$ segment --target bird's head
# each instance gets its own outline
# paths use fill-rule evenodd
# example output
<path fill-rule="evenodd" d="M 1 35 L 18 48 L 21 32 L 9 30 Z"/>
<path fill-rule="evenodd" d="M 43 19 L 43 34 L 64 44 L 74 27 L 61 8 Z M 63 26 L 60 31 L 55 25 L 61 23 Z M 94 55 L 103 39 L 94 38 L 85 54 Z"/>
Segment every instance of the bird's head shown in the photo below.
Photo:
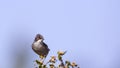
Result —
<path fill-rule="evenodd" d="M 37 34 L 34 41 L 43 40 L 44 40 L 43 36 L 41 34 Z"/>

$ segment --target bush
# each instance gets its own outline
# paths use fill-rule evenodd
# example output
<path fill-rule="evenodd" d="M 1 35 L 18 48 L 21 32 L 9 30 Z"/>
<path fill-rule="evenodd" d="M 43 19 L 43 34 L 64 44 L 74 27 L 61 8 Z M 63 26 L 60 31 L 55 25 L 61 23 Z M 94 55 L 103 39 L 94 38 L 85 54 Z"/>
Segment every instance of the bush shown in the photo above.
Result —
<path fill-rule="evenodd" d="M 66 51 L 62 52 L 64 51 L 58 51 L 57 53 L 57 57 L 55 56 L 51 56 L 51 58 L 46 62 L 48 63 L 44 63 L 45 57 L 41 56 L 43 57 L 40 56 L 40 59 L 42 60 L 37 60 L 34 62 L 36 62 L 38 66 L 35 68 L 80 68 L 75 62 L 71 62 L 66 60 L 64 61 L 62 58 L 62 56 L 66 54 Z M 61 63 L 57 64 L 59 60 L 59 62 Z"/>

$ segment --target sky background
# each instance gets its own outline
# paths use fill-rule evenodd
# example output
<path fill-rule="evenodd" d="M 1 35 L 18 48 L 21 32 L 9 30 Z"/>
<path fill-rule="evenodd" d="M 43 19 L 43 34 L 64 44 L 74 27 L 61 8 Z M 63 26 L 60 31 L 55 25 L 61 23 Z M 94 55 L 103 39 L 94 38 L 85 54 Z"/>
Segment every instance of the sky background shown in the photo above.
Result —
<path fill-rule="evenodd" d="M 63 51 L 67 50 L 67 54 L 63 58 L 71 61 L 75 61 L 82 68 L 120 68 L 120 15 L 120 0 L 0 0 L 0 68 L 19 68 L 14 66 L 16 66 L 25 64 L 26 68 L 34 68 L 34 60 L 38 59 L 38 56 L 32 51 L 31 46 L 32 43 L 34 39 L 35 35 L 39 33 L 43 35 L 45 39 L 44 42 L 49 45 L 47 46 L 50 48 L 50 52 L 47 58 L 48 59 L 49 59 L 51 55 L 58 55 L 55 53 L 59 50 L 63 50 Z"/>

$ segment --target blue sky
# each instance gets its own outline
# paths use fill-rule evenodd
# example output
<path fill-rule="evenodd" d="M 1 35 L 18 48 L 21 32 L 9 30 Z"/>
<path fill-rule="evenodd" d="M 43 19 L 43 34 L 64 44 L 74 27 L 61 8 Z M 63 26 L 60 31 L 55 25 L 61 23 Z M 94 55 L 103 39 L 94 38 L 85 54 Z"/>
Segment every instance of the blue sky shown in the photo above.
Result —
<path fill-rule="evenodd" d="M 77 62 L 81 68 L 120 68 L 120 41 L 120 4 L 119 6 L 120 1 L 118 0 L 44 0 L 46 1 L 40 0 L 1 0 L 0 3 L 0 55 L 1 53 L 0 60 L 0 68 L 13 68 L 14 65 L 16 65 L 16 62 L 19 57 L 19 56 L 23 55 L 24 58 L 26 58 L 25 63 L 29 68 L 34 68 L 34 64 L 33 61 L 39 57 L 32 51 L 31 46 L 32 43 L 36 34 L 40 33 L 45 37 L 45 41 L 48 45 L 51 50 L 47 58 L 48 60 L 51 55 L 56 55 L 57 50 L 67 50 L 67 54 L 63 58 L 68 60 Z"/>

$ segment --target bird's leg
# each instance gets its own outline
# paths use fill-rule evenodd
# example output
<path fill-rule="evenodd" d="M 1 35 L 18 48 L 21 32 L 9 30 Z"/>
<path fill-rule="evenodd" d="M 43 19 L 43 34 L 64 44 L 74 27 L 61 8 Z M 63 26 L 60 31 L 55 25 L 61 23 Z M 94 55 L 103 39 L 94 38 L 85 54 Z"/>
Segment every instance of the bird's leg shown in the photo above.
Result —
<path fill-rule="evenodd" d="M 46 58 L 46 56 L 38 56 L 40 57 L 40 60 L 43 64 Z"/>
<path fill-rule="evenodd" d="M 45 61 L 46 57 L 44 57 L 43 62 Z"/>
<path fill-rule="evenodd" d="M 46 58 L 46 56 L 44 56 L 43 59 L 43 64 Z"/>
<path fill-rule="evenodd" d="M 44 62 L 42 61 L 44 57 L 40 55 L 39 58 L 40 56 L 40 61 L 41 61 Z"/>

